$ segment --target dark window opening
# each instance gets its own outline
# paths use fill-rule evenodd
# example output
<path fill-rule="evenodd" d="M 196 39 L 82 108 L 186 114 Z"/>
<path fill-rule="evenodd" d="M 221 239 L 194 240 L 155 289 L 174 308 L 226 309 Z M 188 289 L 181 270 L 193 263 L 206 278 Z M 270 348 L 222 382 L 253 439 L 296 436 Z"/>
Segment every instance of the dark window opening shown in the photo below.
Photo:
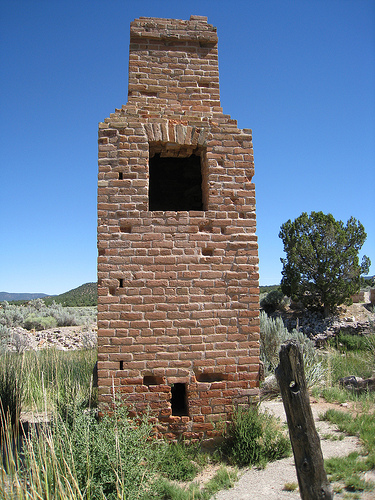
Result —
<path fill-rule="evenodd" d="M 123 172 L 120 171 L 118 174 L 119 174 L 119 180 L 123 180 Z"/>
<path fill-rule="evenodd" d="M 198 382 L 203 382 L 207 383 L 218 382 L 222 381 L 227 380 L 227 378 L 226 374 L 220 373 L 200 373 L 195 375 Z"/>
<path fill-rule="evenodd" d="M 172 416 L 187 416 L 188 414 L 187 396 L 186 391 L 186 384 L 182 383 L 175 383 L 171 388 L 171 393 L 172 395 L 171 400 Z"/>
<path fill-rule="evenodd" d="M 117 281 L 119 281 L 119 287 L 122 288 L 123 288 L 124 284 L 124 282 L 123 278 L 121 278 Z"/>
<path fill-rule="evenodd" d="M 123 360 L 120 360 L 119 363 L 119 369 L 121 370 L 125 369 L 123 368 L 124 364 Z"/>
<path fill-rule="evenodd" d="M 154 385 L 160 385 L 164 383 L 164 379 L 162 376 L 146 375 L 143 378 L 143 385 L 149 386 Z"/>
<path fill-rule="evenodd" d="M 202 185 L 201 158 L 194 154 L 188 157 L 183 158 L 173 157 L 164 157 L 159 154 L 155 154 L 149 161 L 149 210 L 154 211 L 158 210 L 163 211 L 188 211 L 192 210 L 203 211 Z"/>
<path fill-rule="evenodd" d="M 214 252 L 213 248 L 209 248 L 205 247 L 207 248 L 202 248 L 202 255 L 205 256 L 213 256 Z"/>

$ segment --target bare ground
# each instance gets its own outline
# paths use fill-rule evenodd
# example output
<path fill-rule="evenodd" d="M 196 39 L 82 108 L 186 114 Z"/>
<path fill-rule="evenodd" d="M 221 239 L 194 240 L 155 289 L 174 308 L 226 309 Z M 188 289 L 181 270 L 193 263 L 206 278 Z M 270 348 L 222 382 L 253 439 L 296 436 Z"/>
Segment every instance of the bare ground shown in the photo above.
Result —
<path fill-rule="evenodd" d="M 220 491 L 214 498 L 218 500 L 296 500 L 301 498 L 297 487 L 295 491 L 286 491 L 284 486 L 288 483 L 298 483 L 295 469 L 293 456 L 269 464 L 263 469 L 252 467 L 240 470 L 239 479 L 233 488 Z M 324 458 L 345 456 L 354 451 L 361 451 L 361 445 L 357 438 L 345 435 L 342 440 L 335 439 L 340 433 L 334 425 L 319 419 L 320 415 L 330 408 L 334 408 L 345 411 L 352 411 L 351 403 L 344 407 L 334 404 L 312 400 L 311 405 L 316 427 L 321 440 L 321 447 Z M 270 411 L 286 423 L 286 419 L 282 401 L 265 402 L 261 403 L 261 409 Z M 356 498 L 363 500 L 375 500 L 375 491 L 359 493 Z M 375 482 L 375 470 L 366 474 L 366 479 Z M 334 495 L 334 499 L 344 499 L 346 491 Z"/>

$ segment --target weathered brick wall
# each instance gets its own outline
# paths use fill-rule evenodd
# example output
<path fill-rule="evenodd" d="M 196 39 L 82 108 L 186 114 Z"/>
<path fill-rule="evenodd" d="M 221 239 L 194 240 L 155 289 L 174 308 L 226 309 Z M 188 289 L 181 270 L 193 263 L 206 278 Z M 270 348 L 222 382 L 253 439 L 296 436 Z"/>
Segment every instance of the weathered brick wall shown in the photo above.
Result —
<path fill-rule="evenodd" d="M 99 125 L 98 238 L 98 359 L 99 395 L 101 403 L 110 402 L 112 385 L 136 414 L 150 408 L 158 431 L 173 439 L 182 433 L 187 437 L 213 439 L 220 433 L 217 422 L 225 422 L 235 406 L 248 404 L 258 396 L 259 346 L 259 305 L 257 241 L 255 233 L 255 192 L 252 177 L 254 172 L 251 129 L 238 129 L 236 121 L 223 114 L 220 106 L 217 39 L 216 29 L 204 17 L 192 16 L 189 21 L 149 18 L 140 18 L 131 23 L 128 103 Z M 201 208 L 185 210 L 149 210 L 149 178 L 151 161 L 161 158 L 197 158 L 201 165 Z M 168 178 L 160 180 L 168 185 Z"/>

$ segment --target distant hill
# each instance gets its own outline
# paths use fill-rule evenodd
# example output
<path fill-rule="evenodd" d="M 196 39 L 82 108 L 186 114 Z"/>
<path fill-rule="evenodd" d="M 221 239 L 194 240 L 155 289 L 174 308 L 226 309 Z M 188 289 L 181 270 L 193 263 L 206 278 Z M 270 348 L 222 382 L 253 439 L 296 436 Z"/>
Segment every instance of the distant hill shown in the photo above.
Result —
<path fill-rule="evenodd" d="M 82 285 L 76 288 L 62 294 L 54 296 L 48 296 L 44 298 L 45 303 L 48 305 L 55 301 L 56 303 L 60 303 L 64 306 L 78 307 L 89 306 L 97 306 L 97 282 L 90 282 Z"/>
<path fill-rule="evenodd" d="M 268 293 L 274 290 L 280 289 L 280 285 L 268 285 L 266 286 L 260 286 L 260 293 Z"/>
<path fill-rule="evenodd" d="M 47 294 L 39 293 L 16 293 L 0 292 L 0 302 L 5 301 L 27 301 L 34 300 L 34 299 L 47 297 Z"/>

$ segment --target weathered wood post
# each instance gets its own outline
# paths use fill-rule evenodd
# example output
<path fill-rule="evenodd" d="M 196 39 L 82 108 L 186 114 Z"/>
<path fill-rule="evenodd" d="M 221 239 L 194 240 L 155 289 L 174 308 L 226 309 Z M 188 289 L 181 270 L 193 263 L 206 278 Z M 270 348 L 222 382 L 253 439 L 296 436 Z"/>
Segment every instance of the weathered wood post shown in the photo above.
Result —
<path fill-rule="evenodd" d="M 299 485 L 300 493 L 302 500 L 329 500 L 333 498 L 332 490 L 325 471 L 319 436 L 316 430 L 312 413 L 305 379 L 303 357 L 299 343 L 293 339 L 282 344 L 279 355 L 280 363 L 275 372 L 279 384 L 287 419 Z"/>

